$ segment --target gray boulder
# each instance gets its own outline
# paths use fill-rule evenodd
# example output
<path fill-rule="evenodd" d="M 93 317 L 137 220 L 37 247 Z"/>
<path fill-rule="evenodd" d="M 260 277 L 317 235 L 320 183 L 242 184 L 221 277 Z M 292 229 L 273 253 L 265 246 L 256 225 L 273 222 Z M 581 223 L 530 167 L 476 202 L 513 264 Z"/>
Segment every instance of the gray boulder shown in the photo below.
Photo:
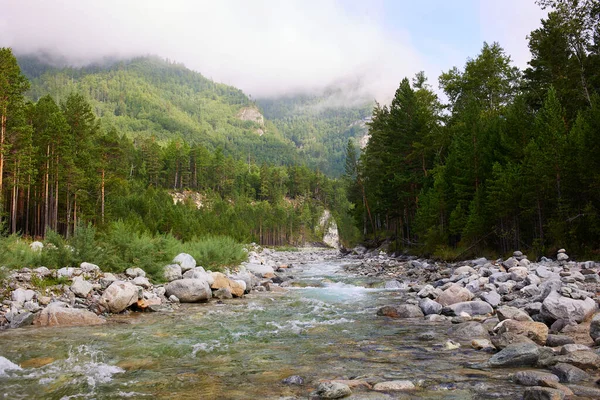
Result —
<path fill-rule="evenodd" d="M 175 264 L 179 264 L 181 267 L 182 272 L 185 272 L 192 269 L 196 267 L 196 260 L 190 255 L 186 253 L 180 253 L 174 258 L 172 262 Z"/>
<path fill-rule="evenodd" d="M 324 399 L 336 399 L 345 397 L 351 395 L 352 391 L 348 385 L 337 382 L 321 382 L 317 387 L 316 391 L 316 395 Z"/>
<path fill-rule="evenodd" d="M 484 339 L 489 339 L 489 335 L 488 331 L 485 326 L 478 322 L 473 321 L 465 322 L 453 325 L 448 331 L 448 335 L 462 341 L 470 341 L 473 339 L 483 338 Z"/>
<path fill-rule="evenodd" d="M 146 289 L 147 289 L 153 286 L 151 284 L 149 281 L 146 277 L 140 276 L 138 276 L 132 280 L 132 282 L 134 285 L 142 287 Z"/>
<path fill-rule="evenodd" d="M 119 280 L 114 274 L 110 273 L 104 273 L 102 278 L 99 281 L 102 288 L 107 288 L 111 284 L 114 282 Z"/>
<path fill-rule="evenodd" d="M 421 309 L 424 315 L 439 314 L 440 314 L 443 308 L 443 306 L 435 301 L 430 299 L 431 298 L 424 298 L 419 301 L 419 306 Z"/>
<path fill-rule="evenodd" d="M 559 319 L 569 320 L 579 323 L 592 316 L 597 309 L 597 306 L 595 301 L 589 298 L 582 300 L 577 300 L 565 297 L 556 292 L 551 292 L 544 300 L 542 304 L 542 308 L 540 313 L 543 319 L 549 322 L 552 322 Z"/>
<path fill-rule="evenodd" d="M 518 321 L 534 321 L 526 312 L 519 309 L 515 307 L 507 306 L 501 306 L 496 310 L 499 320 L 502 321 L 506 319 L 510 319 Z"/>
<path fill-rule="evenodd" d="M 164 267 L 163 274 L 164 279 L 169 282 L 182 278 L 182 270 L 180 265 L 178 264 L 171 264 Z"/>
<path fill-rule="evenodd" d="M 514 374 L 513 379 L 516 383 L 526 386 L 541 386 L 544 381 L 551 382 L 559 382 L 559 377 L 551 373 L 535 370 L 528 370 L 526 371 L 520 371 Z"/>
<path fill-rule="evenodd" d="M 5 316 L 10 323 L 9 326 L 12 328 L 17 328 L 27 326 L 32 324 L 35 316 L 33 313 L 26 311 L 16 314 L 7 313 Z M 8 318 L 10 314 L 10 319 Z"/>
<path fill-rule="evenodd" d="M 507 346 L 499 352 L 492 356 L 489 361 L 489 365 L 492 367 L 504 367 L 531 366 L 535 365 L 539 358 L 539 349 L 536 344 L 526 343 L 515 343 Z"/>
<path fill-rule="evenodd" d="M 581 351 L 576 351 L 566 354 L 557 356 L 555 360 L 558 363 L 565 363 L 570 364 L 582 369 L 596 369 L 600 368 L 600 355 L 592 351 L 579 350 Z"/>
<path fill-rule="evenodd" d="M 128 277 L 132 278 L 141 277 L 146 277 L 146 274 L 144 270 L 138 267 L 134 267 L 136 268 L 130 268 L 126 269 L 125 273 Z"/>
<path fill-rule="evenodd" d="M 485 292 L 480 294 L 480 298 L 484 301 L 489 304 L 493 307 L 497 307 L 501 302 L 502 298 L 496 291 L 491 291 L 489 292 Z"/>
<path fill-rule="evenodd" d="M 39 326 L 83 326 L 104 324 L 106 321 L 90 311 L 82 309 L 67 307 L 67 304 L 60 302 L 54 302 L 37 314 L 33 320 L 33 324 Z"/>
<path fill-rule="evenodd" d="M 210 286 L 206 280 L 198 279 L 181 279 L 179 280 L 175 280 L 169 283 L 165 286 L 166 292 L 166 296 L 169 297 L 173 295 L 178 298 L 180 302 L 189 303 L 209 300 L 212 296 L 212 292 Z"/>
<path fill-rule="evenodd" d="M 387 289 L 401 289 L 405 287 L 402 283 L 396 280 L 392 280 L 390 281 L 386 281 L 385 284 L 384 288 Z"/>
<path fill-rule="evenodd" d="M 214 283 L 214 279 L 212 275 L 206 272 L 203 267 L 199 266 L 188 270 L 183 274 L 183 278 L 186 279 L 201 279 L 207 281 L 210 286 Z"/>
<path fill-rule="evenodd" d="M 496 335 L 491 338 L 492 343 L 496 349 L 501 350 L 507 347 L 512 344 L 521 343 L 535 344 L 535 342 L 531 339 L 526 336 L 512 332 L 503 332 Z"/>
<path fill-rule="evenodd" d="M 93 289 L 93 285 L 82 277 L 75 277 L 72 282 L 70 289 L 77 297 L 86 298 Z"/>
<path fill-rule="evenodd" d="M 442 306 L 446 306 L 465 301 L 469 301 L 473 298 L 473 294 L 467 289 L 457 284 L 453 284 L 441 293 L 442 294 L 436 299 Z"/>
<path fill-rule="evenodd" d="M 523 400 L 560 400 L 565 399 L 565 393 L 560 390 L 546 387 L 538 386 L 533 386 L 526 389 L 523 395 Z"/>
<path fill-rule="evenodd" d="M 479 316 L 493 313 L 493 309 L 489 303 L 481 301 L 469 301 L 467 302 L 463 302 L 457 303 L 444 307 L 443 314 L 446 315 L 452 315 L 457 316 L 464 312 L 472 316 Z"/>
<path fill-rule="evenodd" d="M 424 317 L 424 314 L 418 306 L 410 304 L 403 304 L 396 307 L 398 315 L 398 318 L 420 318 Z"/>
<path fill-rule="evenodd" d="M 588 380 L 589 376 L 586 372 L 572 365 L 564 363 L 559 363 L 552 367 L 552 372 L 558 377 L 561 383 L 576 383 L 583 380 Z"/>
<path fill-rule="evenodd" d="M 104 292 L 100 300 L 100 303 L 106 306 L 109 311 L 113 313 L 118 313 L 137 302 L 141 297 L 141 288 L 130 282 L 120 281 L 114 281 Z"/>

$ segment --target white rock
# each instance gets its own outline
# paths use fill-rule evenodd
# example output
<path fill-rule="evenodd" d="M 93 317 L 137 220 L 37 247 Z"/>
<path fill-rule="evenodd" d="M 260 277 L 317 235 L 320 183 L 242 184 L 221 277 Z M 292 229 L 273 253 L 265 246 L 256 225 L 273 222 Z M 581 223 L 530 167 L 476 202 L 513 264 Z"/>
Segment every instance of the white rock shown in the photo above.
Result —
<path fill-rule="evenodd" d="M 71 278 L 73 275 L 75 271 L 75 269 L 71 267 L 63 267 L 56 271 L 57 277 L 62 277 Z"/>
<path fill-rule="evenodd" d="M 142 287 L 147 289 L 151 287 L 152 286 L 148 279 L 146 277 L 138 276 L 132 280 L 132 282 L 134 285 Z"/>
<path fill-rule="evenodd" d="M 105 290 L 100 300 L 101 304 L 105 304 L 111 313 L 119 313 L 138 301 L 140 296 L 140 288 L 130 282 L 120 281 L 115 281 Z"/>
<path fill-rule="evenodd" d="M 87 297 L 89 293 L 93 290 L 93 285 L 81 277 L 75 277 L 72 282 L 72 284 L 70 288 L 73 293 L 77 296 L 83 298 Z"/>
<path fill-rule="evenodd" d="M 18 288 L 13 291 L 11 296 L 12 300 L 12 301 L 16 302 L 21 306 L 26 302 L 32 300 L 36 293 L 32 290 L 28 289 L 27 290 L 20 288 Z"/>
<path fill-rule="evenodd" d="M 164 278 L 169 282 L 182 278 L 182 270 L 180 265 L 178 264 L 171 264 L 164 267 L 163 274 Z"/>
<path fill-rule="evenodd" d="M 180 253 L 174 258 L 172 262 L 175 264 L 179 264 L 181 267 L 182 272 L 185 272 L 192 269 L 196 267 L 196 260 L 190 255 L 186 253 Z"/>
<path fill-rule="evenodd" d="M 89 273 L 93 273 L 100 272 L 100 270 L 99 266 L 91 263 L 86 262 L 82 262 L 80 265 L 80 270 L 81 268 L 82 272 Z"/>
<path fill-rule="evenodd" d="M 165 287 L 167 296 L 176 296 L 180 302 L 188 303 L 191 302 L 196 302 L 209 300 L 212 296 L 212 292 L 210 286 L 207 281 L 200 279 L 179 279 L 168 283 Z"/>
<path fill-rule="evenodd" d="M 134 267 L 136 268 L 128 268 L 125 272 L 126 275 L 131 278 L 142 277 L 146 277 L 146 274 L 144 270 L 138 267 Z"/>
<path fill-rule="evenodd" d="M 35 252 L 40 252 L 43 250 L 44 246 L 45 245 L 41 242 L 39 241 L 35 241 L 30 244 L 30 246 L 31 250 Z"/>
<path fill-rule="evenodd" d="M 396 380 L 394 381 L 380 382 L 375 384 L 373 387 L 373 390 L 378 391 L 410 391 L 416 389 L 415 385 L 410 381 L 406 380 Z"/>

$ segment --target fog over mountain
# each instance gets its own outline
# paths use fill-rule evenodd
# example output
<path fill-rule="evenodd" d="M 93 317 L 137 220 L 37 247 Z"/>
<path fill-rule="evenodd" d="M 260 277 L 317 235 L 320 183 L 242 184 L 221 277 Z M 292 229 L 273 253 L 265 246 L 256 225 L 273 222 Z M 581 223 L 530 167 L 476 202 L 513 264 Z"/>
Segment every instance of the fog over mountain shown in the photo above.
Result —
<path fill-rule="evenodd" d="M 402 78 L 424 70 L 434 85 L 440 72 L 454 65 L 462 66 L 467 56 L 475 54 L 484 40 L 500 42 L 519 66 L 524 67 L 528 58 L 525 35 L 537 26 L 542 13 L 533 1 L 512 0 L 497 2 L 457 1 L 449 8 L 435 1 L 416 4 L 384 1 L 299 0 L 281 1 L 259 0 L 200 1 L 118 0 L 90 1 L 67 0 L 57 1 L 30 0 L 26 1 L 5 1 L 0 16 L 0 46 L 10 46 L 19 54 L 43 52 L 72 65 L 82 65 L 107 58 L 126 58 L 138 55 L 154 54 L 180 62 L 214 80 L 240 87 L 254 97 L 277 96 L 302 92 L 317 92 L 332 84 L 351 88 L 348 101 L 362 97 L 387 101 Z M 454 29 L 464 28 L 460 17 L 463 4 L 476 10 L 478 21 L 473 21 L 471 43 L 454 43 L 449 37 Z M 424 46 L 422 29 L 431 33 Z M 444 18 L 443 26 L 436 22 Z"/>

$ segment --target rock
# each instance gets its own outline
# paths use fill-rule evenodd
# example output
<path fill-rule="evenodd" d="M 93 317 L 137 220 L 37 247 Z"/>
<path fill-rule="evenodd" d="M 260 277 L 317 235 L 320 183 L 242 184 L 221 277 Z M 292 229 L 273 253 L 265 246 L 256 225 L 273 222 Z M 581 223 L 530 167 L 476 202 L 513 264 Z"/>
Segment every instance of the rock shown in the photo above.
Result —
<path fill-rule="evenodd" d="M 33 321 L 33 324 L 39 326 L 83 326 L 104 324 L 106 321 L 95 314 L 87 310 L 75 308 L 68 308 L 66 304 L 61 302 L 54 302 L 37 314 Z"/>
<path fill-rule="evenodd" d="M 137 286 L 139 286 L 143 288 L 148 289 L 152 287 L 151 283 L 149 281 L 146 277 L 138 276 L 132 280 L 132 283 Z"/>
<path fill-rule="evenodd" d="M 123 281 L 114 281 L 104 292 L 100 300 L 100 303 L 106 306 L 109 311 L 113 313 L 118 313 L 124 310 L 128 307 L 136 303 L 140 297 L 140 293 L 141 289 L 132 283 Z"/>
<path fill-rule="evenodd" d="M 427 331 L 418 335 L 418 339 L 424 341 L 429 341 L 434 340 L 438 337 L 437 336 L 436 332 L 432 331 Z"/>
<path fill-rule="evenodd" d="M 560 382 L 565 383 L 576 383 L 580 381 L 588 379 L 589 375 L 581 369 L 569 364 L 563 363 L 559 363 L 552 367 L 552 372 L 558 377 Z"/>
<path fill-rule="evenodd" d="M 525 336 L 517 334 L 513 332 L 503 332 L 492 337 L 491 340 L 493 344 L 497 349 L 501 350 L 512 344 L 520 343 L 524 343 L 535 344 L 532 340 Z"/>
<path fill-rule="evenodd" d="M 380 316 L 384 316 L 392 318 L 399 318 L 398 311 L 396 307 L 390 306 L 383 306 L 377 311 L 377 315 Z"/>
<path fill-rule="evenodd" d="M 565 335 L 549 334 L 546 341 L 546 346 L 552 347 L 556 347 L 574 343 L 574 339 L 572 337 Z"/>
<path fill-rule="evenodd" d="M 471 343 L 471 345 L 474 349 L 479 350 L 490 350 L 494 349 L 494 347 L 489 339 L 474 339 Z"/>
<path fill-rule="evenodd" d="M 181 253 L 176 256 L 175 257 L 172 262 L 175 264 L 179 264 L 181 267 L 181 272 L 185 272 L 192 269 L 196 267 L 196 260 L 190 255 L 186 253 Z"/>
<path fill-rule="evenodd" d="M 501 322 L 497 327 L 499 333 L 511 332 L 519 335 L 523 335 L 529 338 L 539 345 L 545 345 L 548 337 L 549 329 L 545 324 L 539 322 L 525 321 L 517 321 L 508 319 Z"/>
<path fill-rule="evenodd" d="M 477 271 L 473 268 L 469 266 L 463 266 L 456 268 L 454 271 L 454 275 L 473 275 L 477 273 Z"/>
<path fill-rule="evenodd" d="M 565 253 L 564 252 L 562 253 L 558 253 L 557 256 L 557 261 L 567 261 L 569 260 L 569 256 Z"/>
<path fill-rule="evenodd" d="M 304 379 L 301 377 L 297 375 L 293 375 L 286 378 L 281 381 L 283 384 L 290 385 L 303 385 L 304 383 Z"/>
<path fill-rule="evenodd" d="M 170 295 L 168 298 L 169 301 L 173 303 L 180 303 L 180 302 L 177 296 L 173 295 Z"/>
<path fill-rule="evenodd" d="M 480 339 L 478 338 L 489 339 L 489 334 L 487 330 L 481 323 L 473 321 L 469 321 L 453 325 L 448 331 L 448 335 L 462 341 L 469 341 L 469 342 L 473 339 Z"/>
<path fill-rule="evenodd" d="M 33 322 L 35 316 L 32 312 L 26 311 L 15 315 L 13 315 L 10 321 L 10 327 L 13 328 L 18 328 L 31 325 Z"/>
<path fill-rule="evenodd" d="M 171 282 L 182 278 L 182 270 L 180 265 L 178 264 L 172 264 L 165 266 L 163 272 L 163 276 L 166 281 Z"/>
<path fill-rule="evenodd" d="M 462 313 L 466 313 L 472 316 L 478 316 L 485 315 L 493 313 L 493 308 L 487 302 L 477 301 L 469 301 L 467 302 L 461 302 L 452 304 L 443 308 L 445 309 L 441 312 L 445 315 L 453 315 L 457 316 Z M 446 309 L 449 313 L 445 312 Z"/>
<path fill-rule="evenodd" d="M 32 271 L 36 274 L 41 277 L 47 277 L 51 275 L 52 275 L 52 271 L 46 267 L 43 266 L 41 267 L 36 268 Z"/>
<path fill-rule="evenodd" d="M 582 369 L 596 369 L 600 368 L 600 355 L 592 351 L 576 351 L 564 355 L 560 355 L 556 357 L 556 363 L 565 363 L 570 364 Z"/>
<path fill-rule="evenodd" d="M 118 279 L 114 274 L 110 273 L 104 273 L 102 278 L 99 281 L 102 288 L 106 288 L 112 284 L 113 282 L 118 281 Z"/>
<path fill-rule="evenodd" d="M 234 298 L 229 288 L 220 288 L 220 289 L 213 291 L 212 294 L 213 298 L 222 299 L 230 299 Z"/>
<path fill-rule="evenodd" d="M 427 284 L 417 293 L 418 296 L 422 298 L 427 298 L 434 299 L 438 297 L 438 294 L 436 289 L 431 285 Z"/>
<path fill-rule="evenodd" d="M 426 297 L 426 298 L 421 299 L 419 302 L 419 306 L 422 311 L 424 315 L 436 314 L 440 314 L 442 310 L 443 306 L 437 302 Z"/>
<path fill-rule="evenodd" d="M 523 343 L 516 343 L 514 344 L 510 344 L 490 358 L 489 363 L 490 367 L 504 367 L 531 366 L 535 365 L 539 357 L 539 352 L 537 344 Z"/>
<path fill-rule="evenodd" d="M 100 268 L 98 265 L 86 262 L 83 262 L 80 264 L 80 268 L 82 272 L 90 274 L 95 274 L 100 272 Z"/>
<path fill-rule="evenodd" d="M 230 289 L 234 297 L 243 297 L 243 296 L 246 291 L 246 285 L 245 281 L 241 280 L 236 280 L 230 279 Z"/>
<path fill-rule="evenodd" d="M 396 280 L 392 280 L 390 281 L 386 281 L 385 284 L 384 288 L 387 289 L 401 289 L 405 287 L 402 283 Z"/>
<path fill-rule="evenodd" d="M 136 268 L 130 268 L 126 269 L 125 273 L 128 277 L 133 278 L 142 277 L 146 277 L 146 274 L 144 270 L 138 267 L 134 267 Z"/>
<path fill-rule="evenodd" d="M 480 294 L 480 298 L 484 301 L 491 305 L 493 307 L 497 307 L 500 303 L 502 299 L 500 295 L 495 291 L 491 291 L 489 292 L 485 292 Z"/>
<path fill-rule="evenodd" d="M 70 278 L 74 275 L 75 269 L 71 267 L 65 267 L 58 269 L 56 272 L 57 277 L 63 277 Z"/>
<path fill-rule="evenodd" d="M 38 303 L 43 306 L 47 306 L 52 300 L 52 298 L 48 296 L 39 296 L 38 299 Z"/>
<path fill-rule="evenodd" d="M 600 399 L 600 389 L 581 385 L 572 385 L 571 388 L 575 395 L 583 397 L 587 399 Z"/>
<path fill-rule="evenodd" d="M 560 354 L 563 355 L 575 352 L 576 351 L 587 351 L 592 350 L 587 346 L 582 344 L 578 344 L 572 343 L 573 344 L 568 344 L 564 345 L 561 349 Z"/>
<path fill-rule="evenodd" d="M 396 307 L 398 315 L 398 318 L 420 318 L 424 317 L 424 314 L 418 306 L 410 304 L 402 304 Z"/>
<path fill-rule="evenodd" d="M 443 306 L 448 306 L 456 303 L 468 301 L 472 300 L 473 294 L 469 290 L 457 284 L 454 284 L 442 292 L 442 294 L 435 300 Z"/>
<path fill-rule="evenodd" d="M 196 267 L 194 268 L 189 270 L 184 273 L 183 274 L 183 278 L 188 279 L 201 279 L 206 280 L 211 286 L 214 282 L 214 279 L 212 275 L 212 273 L 207 273 L 204 269 L 203 267 Z"/>
<path fill-rule="evenodd" d="M 243 297 L 246 287 L 245 282 L 240 280 L 234 280 L 230 279 L 222 273 L 218 272 L 212 272 L 210 275 L 213 281 L 213 282 L 210 286 L 211 289 L 215 289 L 228 288 L 231 292 L 233 296 L 238 297 Z"/>
<path fill-rule="evenodd" d="M 559 390 L 545 387 L 537 386 L 532 387 L 528 387 L 525 391 L 523 396 L 523 400 L 561 400 L 565 398 L 565 394 Z"/>
<path fill-rule="evenodd" d="M 335 399 L 342 398 L 348 396 L 352 394 L 352 392 L 348 385 L 336 382 L 322 382 L 317 386 L 316 393 L 320 398 L 327 399 Z"/>
<path fill-rule="evenodd" d="M 82 277 L 75 277 L 72 282 L 70 289 L 77 297 L 86 298 L 93 289 L 93 285 L 87 281 Z"/>
<path fill-rule="evenodd" d="M 415 385 L 410 381 L 406 380 L 395 380 L 393 381 L 389 381 L 376 383 L 373 387 L 373 390 L 378 391 L 410 391 L 416 389 Z"/>
<path fill-rule="evenodd" d="M 553 273 L 545 266 L 538 266 L 535 271 L 538 276 L 543 279 L 549 278 Z"/>
<path fill-rule="evenodd" d="M 511 278 L 510 279 L 517 282 L 525 281 L 528 276 L 529 272 L 528 268 L 524 267 L 516 266 L 509 269 L 510 274 Z"/>
<path fill-rule="evenodd" d="M 38 241 L 34 241 L 29 245 L 31 250 L 34 252 L 40 252 L 43 250 L 44 246 L 44 245 L 42 242 Z"/>
<path fill-rule="evenodd" d="M 519 309 L 515 307 L 507 306 L 502 306 L 497 308 L 496 312 L 499 319 L 501 321 L 509 319 L 519 321 L 534 321 L 526 312 Z"/>
<path fill-rule="evenodd" d="M 590 325 L 590 335 L 593 340 L 600 338 L 600 313 L 597 313 L 592 319 Z"/>
<path fill-rule="evenodd" d="M 207 281 L 199 279 L 180 279 L 168 283 L 165 287 L 167 296 L 175 295 L 179 300 L 179 301 L 184 303 L 204 301 L 209 300 L 212 296 L 212 291 Z"/>
<path fill-rule="evenodd" d="M 550 381 L 559 382 L 559 377 L 551 373 L 534 370 L 529 370 L 525 371 L 520 371 L 514 374 L 513 379 L 516 383 L 526 386 L 544 386 L 541 384 L 545 381 Z"/>
<path fill-rule="evenodd" d="M 11 297 L 12 301 L 16 302 L 21 305 L 28 301 L 31 301 L 34 297 L 36 293 L 32 290 L 28 289 L 17 288 L 12 292 Z"/>
<path fill-rule="evenodd" d="M 596 302 L 588 297 L 584 300 L 576 300 L 562 296 L 557 292 L 553 291 L 545 298 L 542 304 L 541 315 L 544 320 L 551 322 L 559 319 L 563 319 L 573 321 L 579 323 L 591 317 L 597 308 Z"/>
<path fill-rule="evenodd" d="M 244 264 L 247 270 L 259 276 L 263 277 L 270 276 L 274 276 L 274 270 L 272 266 L 253 263 L 248 263 Z"/>

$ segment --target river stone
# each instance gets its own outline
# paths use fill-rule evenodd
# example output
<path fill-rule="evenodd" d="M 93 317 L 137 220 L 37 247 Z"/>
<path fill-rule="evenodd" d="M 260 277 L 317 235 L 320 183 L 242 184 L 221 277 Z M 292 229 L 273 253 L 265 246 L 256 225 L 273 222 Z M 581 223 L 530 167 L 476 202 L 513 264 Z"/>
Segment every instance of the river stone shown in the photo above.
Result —
<path fill-rule="evenodd" d="M 565 297 L 561 295 L 557 292 L 553 291 L 545 298 L 542 304 L 541 315 L 544 320 L 551 322 L 560 319 L 570 320 L 579 323 L 591 317 L 597 308 L 596 302 L 590 298 L 586 298 L 585 300 L 577 300 Z"/>
<path fill-rule="evenodd" d="M 476 339 L 472 340 L 471 345 L 474 349 L 479 350 L 493 350 L 494 348 L 490 340 L 486 339 Z"/>
<path fill-rule="evenodd" d="M 111 313 L 118 313 L 124 310 L 128 307 L 136 303 L 140 297 L 140 293 L 141 289 L 132 283 L 123 281 L 114 281 L 104 292 L 100 300 L 101 304 L 105 305 Z"/>
<path fill-rule="evenodd" d="M 489 365 L 492 367 L 504 367 L 531 366 L 535 365 L 539 357 L 539 350 L 537 344 L 523 343 L 515 343 L 507 346 L 499 352 L 492 356 L 489 361 Z"/>
<path fill-rule="evenodd" d="M 511 280 L 518 282 L 526 280 L 527 277 L 529 272 L 528 268 L 516 266 L 509 269 Z"/>
<path fill-rule="evenodd" d="M 432 285 L 428 284 L 427 283 L 417 294 L 418 296 L 422 298 L 429 298 L 434 299 L 438 297 L 438 293 L 436 289 Z"/>
<path fill-rule="evenodd" d="M 536 343 L 540 345 L 545 345 L 548 337 L 549 329 L 545 324 L 539 322 L 527 321 L 519 321 L 507 319 L 498 324 L 497 329 L 499 333 L 511 332 L 520 335 L 524 335 L 531 339 Z"/>
<path fill-rule="evenodd" d="M 509 319 L 519 321 L 534 321 L 526 312 L 519 309 L 515 307 L 507 306 L 502 306 L 497 308 L 496 312 L 499 319 L 501 321 Z"/>
<path fill-rule="evenodd" d="M 454 271 L 454 275 L 473 275 L 477 273 L 477 271 L 473 268 L 469 266 L 463 266 L 456 268 Z"/>
<path fill-rule="evenodd" d="M 392 306 L 383 306 L 377 311 L 377 315 L 380 316 L 384 316 L 392 318 L 399 318 L 398 311 L 396 307 Z"/>
<path fill-rule="evenodd" d="M 402 283 L 396 280 L 392 280 L 390 281 L 386 281 L 385 284 L 384 288 L 387 289 L 401 289 L 404 287 Z"/>
<path fill-rule="evenodd" d="M 420 306 L 409 304 L 402 304 L 396 307 L 398 314 L 398 318 L 420 318 L 424 317 L 424 314 L 419 307 Z"/>
<path fill-rule="evenodd" d="M 215 290 L 224 288 L 228 288 L 235 297 L 242 297 L 246 288 L 245 282 L 241 280 L 234 280 L 230 279 L 222 273 L 218 272 L 213 272 L 210 275 L 214 282 L 210 284 L 210 288 Z"/>
<path fill-rule="evenodd" d="M 25 302 L 30 301 L 34 298 L 35 294 L 36 294 L 35 291 L 28 289 L 17 288 L 12 292 L 11 297 L 12 300 L 22 306 Z"/>
<path fill-rule="evenodd" d="M 542 386 L 544 381 L 550 381 L 559 382 L 559 377 L 551 373 L 535 370 L 528 370 L 526 371 L 520 371 L 514 374 L 513 379 L 516 383 L 526 386 Z"/>
<path fill-rule="evenodd" d="M 526 388 L 526 389 L 523 395 L 523 400 L 561 400 L 565 398 L 565 394 L 560 390 L 546 387 L 536 386 Z"/>
<path fill-rule="evenodd" d="M 65 267 L 58 269 L 56 272 L 57 277 L 62 277 L 71 278 L 75 272 L 75 269 L 71 267 Z"/>
<path fill-rule="evenodd" d="M 565 363 L 570 364 L 582 369 L 596 369 L 600 368 L 600 355 L 592 351 L 585 351 L 576 351 L 568 354 L 562 355 L 557 356 L 555 359 L 557 363 Z"/>
<path fill-rule="evenodd" d="M 373 387 L 373 390 L 378 391 L 408 391 L 416 389 L 415 385 L 410 381 L 406 380 L 395 380 L 393 381 L 388 381 L 376 383 Z"/>
<path fill-rule="evenodd" d="M 113 274 L 108 272 L 103 274 L 103 276 L 99 281 L 102 288 L 106 288 L 112 284 L 113 282 L 118 281 L 118 278 Z"/>
<path fill-rule="evenodd" d="M 17 328 L 31 325 L 32 324 L 35 317 L 35 314 L 31 312 L 27 311 L 17 314 L 12 316 L 10 320 L 10 327 L 13 328 Z M 5 317 L 8 315 L 6 313 Z"/>
<path fill-rule="evenodd" d="M 180 265 L 178 264 L 172 264 L 165 266 L 163 272 L 163 276 L 166 281 L 171 282 L 182 278 L 182 270 Z"/>
<path fill-rule="evenodd" d="M 75 277 L 72 282 L 70 289 L 77 297 L 86 298 L 93 288 L 93 285 L 82 277 Z"/>
<path fill-rule="evenodd" d="M 212 273 L 207 273 L 202 266 L 198 266 L 183 273 L 183 278 L 186 279 L 201 279 L 205 280 L 211 285 L 213 284 L 214 280 Z"/>
<path fill-rule="evenodd" d="M 67 308 L 67 304 L 60 302 L 54 302 L 49 305 L 38 314 L 36 316 L 33 321 L 33 324 L 39 326 L 83 326 L 104 324 L 106 321 L 92 312 L 83 309 Z"/>
<path fill-rule="evenodd" d="M 440 314 L 443 308 L 443 306 L 435 301 L 430 299 L 431 298 L 424 298 L 419 301 L 419 306 L 421 309 L 424 315 L 436 314 Z"/>
<path fill-rule="evenodd" d="M 220 289 L 213 291 L 212 294 L 213 298 L 222 299 L 229 299 L 233 298 L 233 296 L 230 289 L 228 288 L 220 288 Z"/>
<path fill-rule="evenodd" d="M 245 292 L 246 294 L 250 292 L 253 287 L 260 286 L 260 279 L 255 276 L 254 274 L 247 272 L 240 272 L 229 276 L 230 279 L 238 280 L 242 280 L 246 283 L 246 288 Z M 209 280 L 209 284 L 213 284 L 210 282 Z"/>
<path fill-rule="evenodd" d="M 457 284 L 453 284 L 441 293 L 442 294 L 435 300 L 443 306 L 448 306 L 457 303 L 468 301 L 472 300 L 473 294 L 469 290 Z"/>
<path fill-rule="evenodd" d="M 301 377 L 297 375 L 293 375 L 286 378 L 281 381 L 283 384 L 290 385 L 303 385 L 304 383 L 304 379 Z"/>
<path fill-rule="evenodd" d="M 480 294 L 480 298 L 484 301 L 489 304 L 493 307 L 497 307 L 500 303 L 502 299 L 500 295 L 495 290 L 488 292 L 484 292 Z"/>
<path fill-rule="evenodd" d="M 592 350 L 587 346 L 582 344 L 571 343 L 573 344 L 567 344 L 562 347 L 559 354 L 563 355 L 575 352 L 576 351 L 588 351 Z"/>
<path fill-rule="evenodd" d="M 125 273 L 128 277 L 132 278 L 141 277 L 146 277 L 146 274 L 144 270 L 138 267 L 134 267 L 136 268 L 130 268 L 126 269 Z"/>
<path fill-rule="evenodd" d="M 579 368 L 569 364 L 565 363 L 559 363 L 552 367 L 552 372 L 558 377 L 561 383 L 575 383 L 589 378 L 589 376 L 586 372 Z"/>
<path fill-rule="evenodd" d="M 327 399 L 335 399 L 342 398 L 353 394 L 349 386 L 338 382 L 322 382 L 317 386 L 316 393 L 320 398 Z"/>
<path fill-rule="evenodd" d="M 600 313 L 597 313 L 592 319 L 590 325 L 590 335 L 593 340 L 600 338 Z"/>
<path fill-rule="evenodd" d="M 196 260 L 190 255 L 186 253 L 181 253 L 176 256 L 175 257 L 172 262 L 175 264 L 179 264 L 181 267 L 181 272 L 185 272 L 192 269 L 196 267 Z"/>
<path fill-rule="evenodd" d="M 252 263 L 247 263 L 243 265 L 245 265 L 246 269 L 252 273 L 261 277 L 274 276 L 274 270 L 272 266 L 267 265 Z"/>
<path fill-rule="evenodd" d="M 461 302 L 450 305 L 443 308 L 445 309 L 441 312 L 445 315 L 451 315 L 458 316 L 463 313 L 467 313 L 471 316 L 478 316 L 485 315 L 493 313 L 493 308 L 487 302 L 479 301 L 469 301 L 467 302 Z M 448 309 L 449 313 L 443 311 Z"/>
<path fill-rule="evenodd" d="M 132 280 L 132 283 L 137 286 L 144 287 L 142 288 L 148 289 L 152 287 L 151 283 L 149 281 L 146 277 L 140 276 L 138 276 Z"/>
<path fill-rule="evenodd" d="M 41 277 L 47 277 L 51 275 L 52 275 L 52 271 L 46 267 L 42 266 L 34 269 L 33 270 L 34 273 Z"/>
<path fill-rule="evenodd" d="M 212 291 L 207 281 L 199 279 L 179 279 L 181 280 L 176 280 L 169 283 L 165 286 L 167 296 L 175 295 L 180 302 L 185 303 L 204 301 L 209 300 L 212 296 Z"/>
<path fill-rule="evenodd" d="M 574 343 L 574 339 L 571 337 L 566 335 L 550 334 L 549 334 L 546 341 L 546 346 L 553 347 L 563 346 L 567 344 L 571 344 Z"/>
<path fill-rule="evenodd" d="M 473 339 L 481 339 L 479 338 L 487 339 L 489 338 L 489 334 L 485 326 L 478 322 L 473 321 L 465 322 L 453 325 L 448 331 L 448 335 L 460 340 L 465 341 L 470 341 Z"/>

